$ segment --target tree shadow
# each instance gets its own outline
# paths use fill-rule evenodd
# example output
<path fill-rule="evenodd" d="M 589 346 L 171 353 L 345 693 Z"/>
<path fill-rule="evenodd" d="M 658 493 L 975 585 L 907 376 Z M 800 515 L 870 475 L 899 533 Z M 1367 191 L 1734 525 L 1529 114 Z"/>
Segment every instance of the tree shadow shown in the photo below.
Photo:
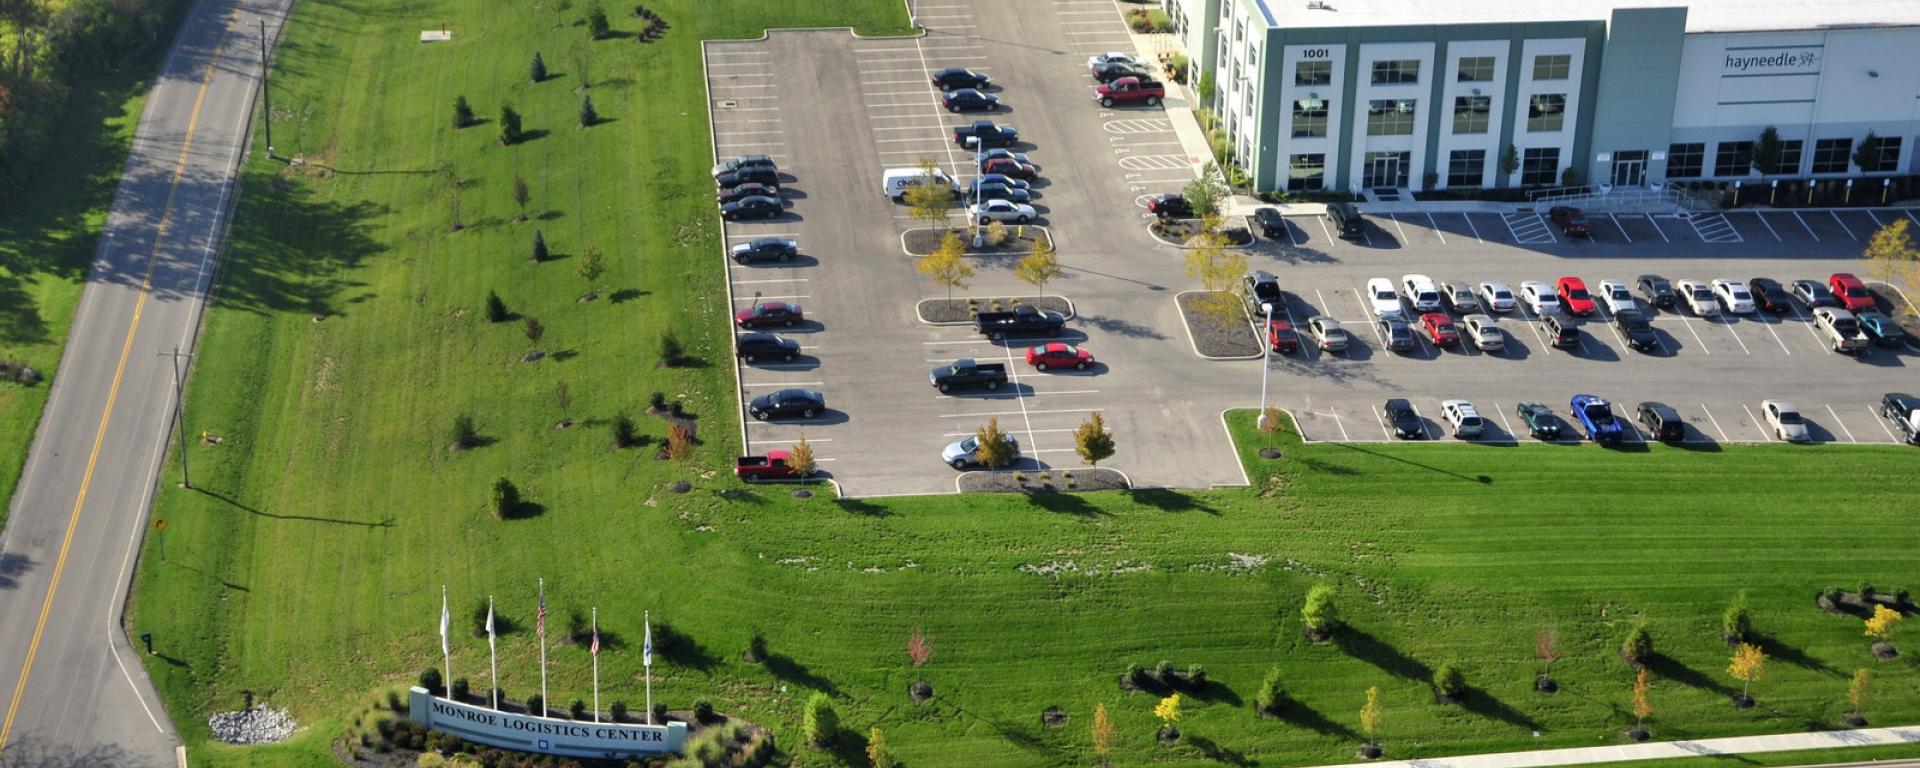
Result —
<path fill-rule="evenodd" d="M 634 300 L 649 294 L 649 292 L 638 289 L 627 288 L 614 291 L 608 295 L 610 303 L 619 304 Z"/>
<path fill-rule="evenodd" d="M 873 764 L 867 753 L 869 742 L 867 735 L 853 728 L 843 727 L 834 736 L 833 741 L 829 749 L 836 759 L 838 764 L 852 768 L 872 768 Z"/>
<path fill-rule="evenodd" d="M 1132 501 L 1166 512 L 1200 511 L 1218 515 L 1218 511 L 1193 495 L 1162 488 L 1144 488 L 1127 491 Z"/>
<path fill-rule="evenodd" d="M 10 590 L 19 587 L 19 577 L 32 568 L 34 564 L 31 558 L 19 553 L 0 554 L 0 590 Z"/>
<path fill-rule="evenodd" d="M 1223 747 L 1210 739 L 1202 736 L 1187 736 L 1185 740 L 1199 750 L 1203 756 L 1212 761 L 1229 765 L 1245 768 L 1259 765 L 1259 762 L 1248 757 L 1242 752 Z"/>
<path fill-rule="evenodd" d="M 1343 625 L 1334 632 L 1334 642 L 1348 655 L 1371 664 L 1392 675 L 1410 680 L 1427 681 L 1431 679 L 1431 670 L 1423 663 L 1403 653 L 1393 646 L 1349 625 Z"/>
<path fill-rule="evenodd" d="M 1647 669 L 1656 675 L 1673 680 L 1687 686 L 1709 691 L 1728 697 L 1736 696 L 1738 691 L 1717 681 L 1705 674 L 1691 668 L 1663 653 L 1656 652 L 1646 663 Z"/>
<path fill-rule="evenodd" d="M 886 517 L 892 514 L 890 510 L 883 506 L 859 499 L 837 499 L 834 503 L 845 511 L 856 514 L 874 517 Z"/>
<path fill-rule="evenodd" d="M 389 212 L 387 207 L 362 201 L 338 202 L 318 198 L 310 184 L 298 179 L 286 181 L 256 173 L 247 182 L 249 188 L 240 213 L 232 218 L 231 244 L 220 268 L 218 285 L 213 289 L 213 301 L 220 306 L 258 313 L 285 312 L 324 316 L 343 314 L 338 297 L 347 290 L 365 286 L 348 278 L 367 258 L 384 250 L 371 234 L 371 222 Z"/>
<path fill-rule="evenodd" d="M 1337 736 L 1343 740 L 1350 741 L 1359 739 L 1359 734 L 1341 723 L 1330 720 L 1317 710 L 1297 701 L 1290 702 L 1281 712 L 1272 716 L 1294 726 L 1309 729 L 1320 735 Z"/>
<path fill-rule="evenodd" d="M 664 627 L 656 627 L 656 651 L 661 657 L 677 666 L 704 672 L 710 671 L 720 663 L 721 658 L 691 638 L 676 632 L 672 634 L 672 641 L 667 643 L 660 642 L 660 636 L 664 631 Z"/>
<path fill-rule="evenodd" d="M 1040 491 L 1026 494 L 1032 504 L 1050 512 L 1070 514 L 1086 517 L 1108 515 L 1105 511 L 1091 504 L 1079 494 L 1059 491 Z"/>
<path fill-rule="evenodd" d="M 1459 703 L 1465 709 L 1476 714 L 1521 728 L 1532 730 L 1537 730 L 1539 726 L 1534 720 L 1494 697 L 1484 690 L 1477 688 L 1468 688 Z"/>
<path fill-rule="evenodd" d="M 764 667 L 777 678 L 785 682 L 823 692 L 833 697 L 838 697 L 842 694 L 833 682 L 812 672 L 809 668 L 787 655 L 775 653 L 769 655 L 763 663 Z"/>
<path fill-rule="evenodd" d="M 1840 671 L 1823 662 L 1808 655 L 1801 649 L 1788 644 L 1770 635 L 1757 632 L 1754 636 L 1755 643 L 1770 657 L 1804 668 L 1820 672 L 1832 676 L 1840 676 Z"/>
<path fill-rule="evenodd" d="M 1217 680 L 1209 679 L 1204 684 L 1196 686 L 1189 683 L 1181 688 L 1194 699 L 1206 702 L 1220 702 L 1232 707 L 1241 707 L 1244 702 L 1242 698 L 1228 686 Z"/>

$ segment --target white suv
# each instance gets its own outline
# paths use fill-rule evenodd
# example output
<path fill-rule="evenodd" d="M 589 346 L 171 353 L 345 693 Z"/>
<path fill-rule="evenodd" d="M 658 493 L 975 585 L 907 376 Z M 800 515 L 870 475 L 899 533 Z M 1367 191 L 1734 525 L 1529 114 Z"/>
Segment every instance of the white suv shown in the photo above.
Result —
<path fill-rule="evenodd" d="M 1463 400 L 1447 400 L 1442 402 L 1442 416 L 1448 424 L 1454 437 L 1462 439 L 1474 439 L 1483 436 L 1485 431 L 1485 422 L 1472 404 Z"/>

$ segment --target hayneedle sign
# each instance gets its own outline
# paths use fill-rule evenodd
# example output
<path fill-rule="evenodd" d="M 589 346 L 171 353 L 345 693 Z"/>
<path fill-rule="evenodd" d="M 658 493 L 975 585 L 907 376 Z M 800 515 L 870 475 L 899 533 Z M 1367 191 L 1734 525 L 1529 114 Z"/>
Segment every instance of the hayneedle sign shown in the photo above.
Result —
<path fill-rule="evenodd" d="M 1782 46 L 1759 48 L 1730 48 L 1725 51 L 1723 70 L 1724 74 L 1762 75 L 1779 74 L 1818 73 L 1823 51 L 1820 46 Z"/>
<path fill-rule="evenodd" d="M 428 728 L 450 733 L 470 742 L 522 751 L 564 756 L 597 758 L 644 756 L 683 752 L 687 734 L 686 723 L 672 722 L 658 726 L 584 722 L 509 713 L 432 697 L 424 688 L 414 687 L 410 690 L 410 718 Z"/>

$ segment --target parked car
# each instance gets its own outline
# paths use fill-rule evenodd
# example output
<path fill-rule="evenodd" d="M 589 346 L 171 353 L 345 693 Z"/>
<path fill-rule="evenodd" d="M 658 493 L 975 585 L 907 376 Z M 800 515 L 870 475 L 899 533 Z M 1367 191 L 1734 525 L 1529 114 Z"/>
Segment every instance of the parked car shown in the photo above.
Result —
<path fill-rule="evenodd" d="M 968 192 L 968 198 L 976 202 L 980 202 L 992 200 L 1004 200 L 1016 203 L 1028 203 L 1031 199 L 1031 193 L 1027 189 L 1012 187 L 1006 184 L 985 182 L 979 178 L 970 181 Z"/>
<path fill-rule="evenodd" d="M 730 250 L 730 255 L 735 261 L 743 264 L 764 261 L 788 262 L 798 255 L 797 241 L 791 239 L 778 237 L 762 237 L 734 245 Z"/>
<path fill-rule="evenodd" d="M 1014 151 L 1004 147 L 999 147 L 985 150 L 977 154 L 981 164 L 995 159 L 1011 159 L 1027 165 L 1033 165 L 1037 171 L 1039 167 L 1032 162 L 1027 154 Z"/>
<path fill-rule="evenodd" d="M 1906 341 L 1906 333 L 1893 319 L 1876 310 L 1865 310 L 1854 314 L 1861 329 L 1876 346 L 1895 347 L 1902 346 Z"/>
<path fill-rule="evenodd" d="M 1675 409 L 1662 403 L 1648 401 L 1639 403 L 1636 409 L 1638 420 L 1653 438 L 1664 443 L 1681 442 L 1685 437 L 1685 424 Z"/>
<path fill-rule="evenodd" d="M 1281 239 L 1284 235 L 1291 243 L 1291 235 L 1283 217 L 1278 210 L 1270 207 L 1263 207 L 1255 210 L 1252 216 L 1253 223 L 1264 237 L 1274 240 Z"/>
<path fill-rule="evenodd" d="M 1363 222 L 1360 211 L 1348 203 L 1334 202 L 1326 205 L 1325 216 L 1339 237 L 1350 240 L 1363 237 Z"/>
<path fill-rule="evenodd" d="M 1147 210 L 1162 219 L 1181 219 L 1194 217 L 1191 204 L 1183 195 L 1176 193 L 1165 193 L 1149 197 L 1147 204 Z"/>
<path fill-rule="evenodd" d="M 1307 332 L 1321 350 L 1328 352 L 1344 352 L 1349 346 L 1349 336 L 1337 320 L 1329 317 L 1316 315 L 1307 319 Z"/>
<path fill-rule="evenodd" d="M 724 219 L 731 221 L 752 218 L 773 219 L 784 214 L 784 206 L 778 198 L 761 195 L 753 195 L 722 205 L 720 210 Z"/>
<path fill-rule="evenodd" d="M 1034 335 L 1057 336 L 1065 325 L 1065 316 L 1058 312 L 1039 310 L 1030 306 L 1021 306 L 1011 311 L 980 312 L 975 317 L 975 330 L 991 339 L 999 339 L 1012 335 Z"/>
<path fill-rule="evenodd" d="M 750 482 L 774 480 L 804 479 L 812 472 L 804 473 L 796 472 L 790 463 L 791 451 L 784 449 L 775 449 L 762 456 L 737 456 L 735 473 L 737 478 Z"/>
<path fill-rule="evenodd" d="M 1636 311 L 1615 313 L 1611 322 L 1630 348 L 1644 352 L 1659 345 L 1658 336 L 1654 333 L 1651 323 Z"/>
<path fill-rule="evenodd" d="M 1277 280 L 1273 274 L 1260 270 L 1255 270 L 1247 273 L 1243 278 L 1243 293 L 1250 313 L 1257 317 L 1268 317 L 1276 313 L 1285 312 L 1285 299 Z"/>
<path fill-rule="evenodd" d="M 760 396 L 750 401 L 748 407 L 749 414 L 757 419 L 768 420 L 797 417 L 810 419 L 826 411 L 826 402 L 823 393 L 797 388 L 786 388 Z"/>
<path fill-rule="evenodd" d="M 1844 309 L 1829 307 L 1820 307 L 1813 310 L 1814 324 L 1820 331 L 1822 337 L 1834 351 L 1849 354 L 1861 353 L 1872 343 L 1853 314 Z"/>
<path fill-rule="evenodd" d="M 759 302 L 750 307 L 735 312 L 735 321 L 738 326 L 745 329 L 752 329 L 777 325 L 791 327 L 804 320 L 804 313 L 799 305 L 780 301 Z"/>
<path fill-rule="evenodd" d="M 1299 349 L 1299 338 L 1292 325 L 1288 321 L 1270 318 L 1267 323 L 1267 339 L 1269 348 L 1272 352 L 1285 353 L 1291 353 Z"/>
<path fill-rule="evenodd" d="M 1471 403 L 1463 400 L 1444 400 L 1442 404 L 1442 415 L 1451 429 L 1451 435 L 1458 439 L 1471 440 L 1483 436 L 1485 431 L 1485 422 Z"/>
<path fill-rule="evenodd" d="M 1439 291 L 1446 304 L 1448 309 L 1458 314 L 1465 315 L 1480 312 L 1481 308 L 1479 300 L 1470 283 L 1450 281 L 1441 281 L 1438 285 Z"/>
<path fill-rule="evenodd" d="M 1591 314 L 1596 310 L 1596 305 L 1582 280 L 1578 277 L 1566 276 L 1556 281 L 1556 295 L 1565 310 L 1573 315 L 1583 317 Z"/>
<path fill-rule="evenodd" d="M 1442 299 L 1437 287 L 1430 277 L 1419 274 L 1403 275 L 1401 284 L 1405 297 L 1415 312 L 1437 312 L 1443 309 Z"/>
<path fill-rule="evenodd" d="M 943 91 L 949 91 L 958 88 L 981 90 L 987 88 L 991 83 L 990 77 L 983 73 L 977 73 L 966 67 L 948 67 L 931 73 L 931 83 Z"/>
<path fill-rule="evenodd" d="M 1092 74 L 1095 81 L 1102 84 L 1110 83 L 1121 78 L 1132 77 L 1151 77 L 1151 71 L 1134 63 L 1122 61 L 1110 61 L 1091 68 Z"/>
<path fill-rule="evenodd" d="M 1385 278 L 1371 278 L 1365 285 L 1366 297 L 1375 317 L 1381 319 L 1404 319 L 1404 312 L 1399 295 L 1390 281 Z"/>
<path fill-rule="evenodd" d="M 1690 280 L 1681 280 L 1676 289 L 1687 306 L 1697 317 L 1715 317 L 1719 315 L 1719 301 L 1708 284 Z"/>
<path fill-rule="evenodd" d="M 1636 281 L 1641 294 L 1649 305 L 1655 309 L 1669 309 L 1675 307 L 1678 301 L 1678 295 L 1669 281 L 1657 275 L 1649 274 L 1643 274 L 1638 277 Z"/>
<path fill-rule="evenodd" d="M 1139 66 L 1141 65 L 1134 54 L 1122 52 L 1105 52 L 1090 57 L 1087 62 L 1090 72 L 1096 70 L 1100 67 L 1107 64 L 1116 63 Z"/>
<path fill-rule="evenodd" d="M 1830 291 L 1826 285 L 1816 280 L 1803 279 L 1791 281 L 1791 294 L 1810 309 L 1826 306 L 1835 307 L 1841 307 L 1839 299 Z"/>
<path fill-rule="evenodd" d="M 1458 345 L 1460 341 L 1460 334 L 1449 315 L 1437 312 L 1431 312 L 1421 315 L 1421 323 L 1430 341 L 1435 345 L 1441 347 L 1452 347 Z"/>
<path fill-rule="evenodd" d="M 1842 308 L 1855 312 L 1875 308 L 1876 304 L 1874 299 L 1861 280 L 1849 273 L 1835 273 L 1829 276 L 1828 285 L 1830 292 L 1841 301 Z"/>
<path fill-rule="evenodd" d="M 1898 393 L 1888 393 L 1883 396 L 1882 406 L 1880 412 L 1883 417 L 1892 423 L 1904 442 L 1911 444 L 1920 445 L 1920 399 L 1908 394 Z"/>
<path fill-rule="evenodd" d="M 1002 175 L 1024 180 L 1031 180 L 1038 176 L 1039 169 L 1035 166 L 1018 161 L 1011 158 L 996 158 L 984 160 L 979 166 L 980 172 L 985 175 Z"/>
<path fill-rule="evenodd" d="M 764 168 L 769 171 L 777 171 L 777 166 L 773 158 L 766 154 L 746 154 L 720 162 L 712 167 L 712 174 L 716 179 L 728 173 L 753 168 Z"/>
<path fill-rule="evenodd" d="M 716 203 L 722 205 L 753 196 L 778 197 L 780 193 L 778 186 L 758 183 L 748 183 L 720 189 L 716 194 Z"/>
<path fill-rule="evenodd" d="M 1559 313 L 1563 308 L 1553 287 L 1545 283 L 1537 281 L 1523 281 L 1520 288 L 1520 298 L 1531 312 L 1537 316 L 1541 316 Z"/>
<path fill-rule="evenodd" d="M 1516 310 L 1517 302 L 1514 293 L 1505 282 L 1489 281 L 1479 283 L 1478 290 L 1482 305 L 1489 311 L 1496 313 L 1508 313 Z"/>
<path fill-rule="evenodd" d="M 1624 434 L 1622 427 L 1606 400 L 1595 395 L 1585 394 L 1577 394 L 1572 397 L 1570 403 L 1576 421 L 1585 433 L 1587 438 L 1603 445 L 1611 445 L 1620 441 Z"/>
<path fill-rule="evenodd" d="M 1012 146 L 1018 142 L 1018 131 L 1015 127 L 998 125 L 990 120 L 977 120 L 967 125 L 955 126 L 952 131 L 953 138 L 956 144 L 971 149 L 982 149 Z"/>
<path fill-rule="evenodd" d="M 726 171 L 715 178 L 717 188 L 731 188 L 746 184 L 758 184 L 776 188 L 780 184 L 779 172 L 771 166 L 751 166 Z"/>
<path fill-rule="evenodd" d="M 1077 370 L 1085 370 L 1095 363 L 1095 358 L 1090 352 L 1066 343 L 1054 342 L 1030 347 L 1026 353 L 1026 361 L 1039 371 L 1071 368 Z"/>
<path fill-rule="evenodd" d="M 1427 435 L 1424 422 L 1417 414 L 1408 400 L 1401 398 L 1387 399 L 1383 406 L 1384 415 L 1395 437 L 1401 439 L 1425 439 Z"/>
<path fill-rule="evenodd" d="M 1773 430 L 1776 437 L 1782 441 L 1794 443 L 1807 443 L 1812 440 L 1805 420 L 1793 404 L 1780 400 L 1769 399 L 1762 402 L 1762 416 Z"/>
<path fill-rule="evenodd" d="M 963 470 L 972 467 L 984 466 L 978 456 L 979 438 L 974 436 L 949 444 L 942 452 L 943 461 L 957 470 Z M 1005 440 L 1010 450 L 1009 455 L 1011 462 L 1017 462 L 1020 457 L 1020 449 L 1017 439 L 1011 435 L 1005 435 Z"/>
<path fill-rule="evenodd" d="M 1009 379 L 1005 363 L 980 363 L 970 358 L 960 358 L 951 363 L 934 368 L 930 371 L 930 384 L 943 393 L 956 389 L 977 388 L 995 390 Z"/>
<path fill-rule="evenodd" d="M 1590 237 L 1592 233 L 1592 228 L 1581 209 L 1567 206 L 1556 206 L 1549 209 L 1549 217 L 1553 224 L 1569 237 Z"/>
<path fill-rule="evenodd" d="M 1567 316 L 1556 314 L 1547 314 L 1541 316 L 1538 322 L 1549 344 L 1555 347 L 1564 348 L 1575 347 L 1581 345 L 1581 336 L 1575 320 Z"/>
<path fill-rule="evenodd" d="M 761 359 L 778 360 L 785 362 L 793 362 L 798 356 L 800 346 L 797 341 L 766 332 L 755 332 L 738 335 L 736 342 L 736 354 L 744 362 L 751 364 Z"/>
<path fill-rule="evenodd" d="M 982 184 L 1003 184 L 1014 189 L 1025 191 L 1030 190 L 1030 185 L 1029 181 L 1001 174 L 985 173 L 974 179 Z"/>
<path fill-rule="evenodd" d="M 1461 319 L 1467 335 L 1478 349 L 1485 351 L 1494 351 L 1504 349 L 1505 335 L 1495 319 L 1490 316 L 1482 314 L 1469 314 Z"/>
<path fill-rule="evenodd" d="M 1597 295 L 1601 304 L 1605 307 L 1608 313 L 1616 315 L 1623 312 L 1634 312 L 1638 310 L 1640 304 L 1633 296 L 1627 284 L 1621 281 L 1609 280 L 1604 280 L 1599 283 Z"/>
<path fill-rule="evenodd" d="M 982 225 L 992 221 L 1023 224 L 1032 220 L 1036 215 L 1036 211 L 1031 205 L 996 199 L 982 201 L 974 204 L 968 209 L 970 218 Z"/>
<path fill-rule="evenodd" d="M 1411 352 L 1415 349 L 1416 344 L 1412 330 L 1406 322 L 1395 317 L 1375 321 L 1379 334 L 1386 349 L 1399 353 Z"/>
<path fill-rule="evenodd" d="M 974 88 L 961 88 L 946 92 L 941 98 L 941 106 L 951 112 L 974 111 L 993 111 L 999 107 L 999 97 L 984 93 Z"/>
<path fill-rule="evenodd" d="M 1727 313 L 1734 314 L 1753 314 L 1756 310 L 1756 305 L 1751 294 L 1743 283 L 1729 278 L 1720 278 L 1712 281 L 1711 286 L 1716 298 L 1720 301 Z"/>
<path fill-rule="evenodd" d="M 1549 406 L 1544 404 L 1523 402 L 1516 405 L 1515 414 L 1523 423 L 1532 437 L 1543 440 L 1558 440 L 1562 430 L 1562 423 Z"/>
<path fill-rule="evenodd" d="M 1163 84 L 1149 77 L 1140 77 L 1136 76 L 1119 78 L 1108 83 L 1096 86 L 1093 92 L 1092 99 L 1105 107 L 1113 107 L 1119 104 L 1143 104 L 1151 107 L 1159 104 L 1165 95 L 1165 89 Z"/>
<path fill-rule="evenodd" d="M 1783 314 L 1793 309 L 1790 296 L 1786 290 L 1778 281 L 1769 278 L 1757 277 L 1748 281 L 1748 288 L 1757 307 L 1774 314 Z"/>

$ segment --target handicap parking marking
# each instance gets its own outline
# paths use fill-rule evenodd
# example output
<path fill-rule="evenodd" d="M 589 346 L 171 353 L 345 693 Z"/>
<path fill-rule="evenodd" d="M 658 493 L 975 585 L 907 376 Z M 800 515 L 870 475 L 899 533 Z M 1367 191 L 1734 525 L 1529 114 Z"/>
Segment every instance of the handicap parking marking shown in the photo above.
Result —
<path fill-rule="evenodd" d="M 1838 211 L 1829 209 L 1828 213 L 1841 228 L 1854 242 L 1858 242 L 1859 238 L 1853 234 L 1844 221 L 1840 217 Z"/>
<path fill-rule="evenodd" d="M 1190 165 L 1184 155 L 1168 154 L 1144 154 L 1142 155 L 1131 155 L 1120 159 L 1118 163 L 1123 169 L 1136 171 L 1149 170 L 1188 170 Z"/>
<path fill-rule="evenodd" d="M 1703 413 L 1705 413 L 1709 420 L 1713 425 L 1716 431 L 1720 433 L 1723 442 L 1731 442 L 1730 436 L 1727 435 L 1717 420 L 1705 404 L 1701 402 L 1700 407 Z"/>
<path fill-rule="evenodd" d="M 1558 242 L 1546 220 L 1537 213 L 1528 211 L 1504 212 L 1499 214 L 1517 244 L 1545 244 Z"/>
<path fill-rule="evenodd" d="M 1172 132 L 1170 120 L 1165 119 L 1137 118 L 1135 119 L 1124 119 L 1108 120 L 1103 123 L 1103 129 L 1110 133 L 1119 134 L 1137 134 L 1159 132 Z"/>
<path fill-rule="evenodd" d="M 1744 239 L 1728 219 L 1724 213 L 1715 212 L 1704 214 L 1696 213 L 1686 216 L 1686 220 L 1692 227 L 1702 243 L 1723 244 L 1734 244 L 1743 243 Z"/>

